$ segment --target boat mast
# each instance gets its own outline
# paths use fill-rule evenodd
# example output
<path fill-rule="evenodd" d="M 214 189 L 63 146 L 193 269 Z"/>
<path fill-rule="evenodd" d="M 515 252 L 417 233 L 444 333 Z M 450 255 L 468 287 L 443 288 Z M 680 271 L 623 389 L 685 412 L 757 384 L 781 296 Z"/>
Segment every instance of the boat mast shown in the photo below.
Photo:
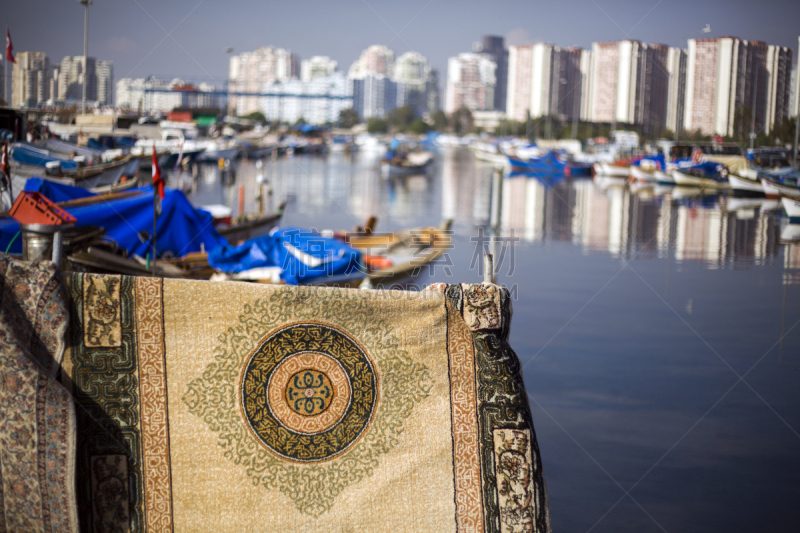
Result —
<path fill-rule="evenodd" d="M 82 114 L 86 114 L 86 99 L 88 76 L 87 68 L 88 42 L 88 7 L 92 4 L 92 0 L 79 0 L 79 3 L 85 7 L 85 20 L 84 35 L 83 72 L 82 95 Z"/>
<path fill-rule="evenodd" d="M 794 142 L 793 149 L 793 163 L 795 167 L 798 167 L 798 139 L 800 135 L 800 110 L 796 109 L 795 111 L 796 115 L 795 132 Z"/>

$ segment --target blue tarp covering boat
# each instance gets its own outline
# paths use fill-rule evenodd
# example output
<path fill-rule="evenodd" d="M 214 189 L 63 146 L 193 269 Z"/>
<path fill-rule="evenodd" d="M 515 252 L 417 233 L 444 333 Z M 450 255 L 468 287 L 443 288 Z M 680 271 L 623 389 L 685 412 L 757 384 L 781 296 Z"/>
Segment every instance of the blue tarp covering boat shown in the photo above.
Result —
<path fill-rule="evenodd" d="M 11 155 L 12 159 L 21 164 L 37 166 L 44 168 L 48 162 L 59 162 L 62 169 L 66 171 L 77 169 L 77 163 L 73 160 L 61 158 L 55 156 L 47 150 L 40 149 L 24 143 L 14 143 Z"/>
<path fill-rule="evenodd" d="M 53 202 L 58 203 L 87 197 L 96 196 L 96 194 L 86 189 L 50 181 L 35 177 L 27 180 L 24 189 L 26 191 L 39 192 Z"/>
<path fill-rule="evenodd" d="M 153 188 L 148 186 L 130 190 L 136 194 L 96 204 L 65 209 L 76 218 L 78 226 L 100 226 L 106 230 L 106 235 L 129 253 L 145 257 L 151 250 L 150 236 L 153 225 Z M 214 228 L 211 213 L 194 208 L 182 191 L 167 188 L 162 205 L 162 213 L 157 222 L 157 253 L 160 258 L 168 254 L 180 257 L 192 252 L 207 251 L 229 244 Z M 36 178 L 27 181 L 25 189 L 41 192 L 55 202 L 96 195 L 80 188 L 50 183 Z M 13 218 L 2 218 L 0 222 L 0 250 L 4 252 L 19 230 L 19 225 Z M 22 253 L 21 239 L 17 238 L 9 251 L 13 253 Z"/>
<path fill-rule="evenodd" d="M 280 278 L 288 284 L 296 285 L 310 283 L 318 279 L 334 276 L 344 276 L 363 272 L 361 252 L 338 240 L 322 236 L 314 231 L 293 227 L 272 230 L 270 234 L 247 241 L 237 246 L 222 246 L 211 251 L 208 255 L 209 265 L 218 270 L 230 273 L 236 273 L 257 268 L 270 267 L 278 267 L 282 270 Z"/>
<path fill-rule="evenodd" d="M 530 158 L 526 160 L 510 156 L 508 158 L 512 168 L 531 173 L 535 173 L 543 176 L 552 175 L 563 175 L 566 163 L 560 160 L 556 152 L 550 151 L 543 156 L 538 158 Z"/>

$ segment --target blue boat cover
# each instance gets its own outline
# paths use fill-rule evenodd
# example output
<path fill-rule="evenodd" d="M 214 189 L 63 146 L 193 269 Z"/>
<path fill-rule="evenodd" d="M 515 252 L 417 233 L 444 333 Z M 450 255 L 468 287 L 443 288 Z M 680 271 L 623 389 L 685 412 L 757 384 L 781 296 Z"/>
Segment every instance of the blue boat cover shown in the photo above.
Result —
<path fill-rule="evenodd" d="M 65 209 L 77 219 L 76 226 L 100 226 L 106 230 L 106 235 L 129 253 L 145 257 L 151 250 L 151 235 L 153 227 L 153 186 L 148 186 L 129 190 L 139 194 L 91 205 Z M 157 256 L 162 257 L 169 255 L 180 257 L 192 252 L 207 251 L 229 244 L 214 228 L 211 214 L 193 207 L 182 191 L 167 188 L 162 203 L 162 213 L 157 222 Z M 19 225 L 13 218 L 2 218 L 0 222 L 0 250 L 4 252 L 19 230 Z M 9 252 L 22 253 L 21 238 L 17 237 Z M 69 199 L 63 188 L 70 186 L 58 185 L 58 201 Z M 36 185 L 29 180 L 25 187 Z"/>
<path fill-rule="evenodd" d="M 34 177 L 27 180 L 24 189 L 25 191 L 38 192 L 53 202 L 58 203 L 97 195 L 87 189 L 49 181 L 38 177 Z"/>
<path fill-rule="evenodd" d="M 537 158 L 530 158 L 527 160 L 509 156 L 508 158 L 512 167 L 542 176 L 547 175 L 558 175 L 563 174 L 566 163 L 559 159 L 557 152 L 550 151 L 541 157 Z"/>
<path fill-rule="evenodd" d="M 687 168 L 690 170 L 694 170 L 702 172 L 706 177 L 712 178 L 716 179 L 719 175 L 724 166 L 719 163 L 708 161 Z"/>
<path fill-rule="evenodd" d="M 39 149 L 20 143 L 13 144 L 13 150 L 11 155 L 13 159 L 19 163 L 24 164 L 38 166 L 44 168 L 48 162 L 56 161 L 60 163 L 63 170 L 73 170 L 77 168 L 77 164 L 74 160 L 59 158 L 54 156 L 46 150 Z"/>
<path fill-rule="evenodd" d="M 314 231 L 295 227 L 287 227 L 274 229 L 270 234 L 252 239 L 237 246 L 221 246 L 211 251 L 208 255 L 209 264 L 214 268 L 223 272 L 236 273 L 260 267 L 281 267 L 281 279 L 288 284 L 295 285 L 308 283 L 320 278 L 353 274 L 362 269 L 361 252 L 338 240 L 325 237 Z"/>

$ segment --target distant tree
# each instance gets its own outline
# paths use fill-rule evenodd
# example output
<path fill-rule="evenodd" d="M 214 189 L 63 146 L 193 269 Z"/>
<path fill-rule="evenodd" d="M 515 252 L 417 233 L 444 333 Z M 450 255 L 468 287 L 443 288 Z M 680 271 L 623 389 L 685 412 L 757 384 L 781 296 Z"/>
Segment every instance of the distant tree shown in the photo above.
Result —
<path fill-rule="evenodd" d="M 304 117 L 300 117 L 295 121 L 294 125 L 303 125 L 307 124 L 306 119 L 305 121 Z"/>
<path fill-rule="evenodd" d="M 450 123 L 452 131 L 458 135 L 463 135 L 473 130 L 474 122 L 473 116 L 470 110 L 465 106 L 462 107 L 453 112 L 450 117 Z"/>
<path fill-rule="evenodd" d="M 266 124 L 269 122 L 263 112 L 258 111 L 254 111 L 246 115 L 240 116 L 239 118 L 250 120 L 257 122 L 260 124 Z"/>
<path fill-rule="evenodd" d="M 387 120 L 378 118 L 370 118 L 367 123 L 367 131 L 370 133 L 386 133 L 388 130 L 388 124 Z"/>
<path fill-rule="evenodd" d="M 348 129 L 353 127 L 360 122 L 360 120 L 358 115 L 353 108 L 342 109 L 339 116 L 339 127 Z"/>
<path fill-rule="evenodd" d="M 417 134 L 421 135 L 426 133 L 431 130 L 431 126 L 423 120 L 418 118 L 411 123 L 407 130 L 411 133 Z"/>
<path fill-rule="evenodd" d="M 671 140 L 675 138 L 675 134 L 672 130 L 668 129 L 665 129 L 660 132 L 659 138 L 664 139 L 669 139 Z"/>
<path fill-rule="evenodd" d="M 440 132 L 447 130 L 448 123 L 446 114 L 443 110 L 439 109 L 432 114 L 433 129 Z"/>
<path fill-rule="evenodd" d="M 401 132 L 406 131 L 415 118 L 415 114 L 413 110 L 410 106 L 406 105 L 395 109 L 389 112 L 388 117 L 388 123 L 391 129 Z"/>

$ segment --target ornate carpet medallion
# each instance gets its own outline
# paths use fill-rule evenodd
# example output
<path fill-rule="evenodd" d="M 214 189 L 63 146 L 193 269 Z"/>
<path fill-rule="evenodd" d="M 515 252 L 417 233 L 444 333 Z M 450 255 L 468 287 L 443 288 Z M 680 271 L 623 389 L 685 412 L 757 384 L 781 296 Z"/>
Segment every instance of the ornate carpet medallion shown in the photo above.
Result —
<path fill-rule="evenodd" d="M 361 436 L 371 420 L 376 405 L 378 384 L 372 360 L 356 341 L 339 329 L 327 324 L 310 322 L 290 325 L 272 333 L 262 342 L 249 359 L 243 373 L 241 385 L 241 402 L 244 418 L 253 433 L 269 450 L 286 459 L 304 462 L 322 461 L 333 457 L 348 449 Z"/>
<path fill-rule="evenodd" d="M 256 485 L 281 491 L 304 515 L 319 516 L 332 508 L 341 491 L 373 475 L 383 456 L 401 443 L 405 422 L 419 403 L 428 397 L 434 384 L 428 366 L 410 359 L 389 321 L 371 315 L 368 321 L 364 315 L 364 300 L 358 292 L 304 291 L 293 287 L 277 290 L 268 298 L 246 305 L 237 323 L 220 336 L 213 361 L 198 378 L 191 381 L 182 398 L 190 412 L 202 419 L 215 434 L 226 458 L 241 466 Z"/>

